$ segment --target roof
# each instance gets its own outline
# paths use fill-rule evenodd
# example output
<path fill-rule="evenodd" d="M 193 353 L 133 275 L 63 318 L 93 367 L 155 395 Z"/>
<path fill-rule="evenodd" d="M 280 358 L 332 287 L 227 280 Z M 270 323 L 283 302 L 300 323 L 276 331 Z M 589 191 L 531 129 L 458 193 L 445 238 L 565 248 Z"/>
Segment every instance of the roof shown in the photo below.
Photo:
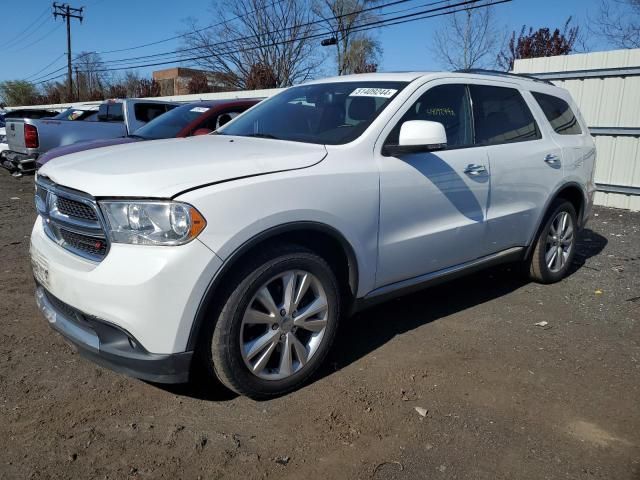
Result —
<path fill-rule="evenodd" d="M 486 70 L 471 70 L 466 72 L 434 71 L 386 72 L 380 72 L 361 74 L 356 74 L 333 77 L 315 80 L 307 83 L 308 84 L 345 82 L 379 82 L 390 81 L 411 82 L 419 78 L 434 77 L 456 77 L 470 79 L 489 78 L 497 80 L 519 82 L 523 81 L 527 82 L 550 83 L 543 80 L 533 78 L 529 78 L 525 75 L 519 75 L 505 72 Z"/>
<path fill-rule="evenodd" d="M 410 82 L 418 78 L 434 73 L 435 72 L 376 72 L 374 73 L 355 74 L 330 77 L 311 81 L 306 84 L 325 83 L 349 82 L 384 81 L 395 81 Z"/>

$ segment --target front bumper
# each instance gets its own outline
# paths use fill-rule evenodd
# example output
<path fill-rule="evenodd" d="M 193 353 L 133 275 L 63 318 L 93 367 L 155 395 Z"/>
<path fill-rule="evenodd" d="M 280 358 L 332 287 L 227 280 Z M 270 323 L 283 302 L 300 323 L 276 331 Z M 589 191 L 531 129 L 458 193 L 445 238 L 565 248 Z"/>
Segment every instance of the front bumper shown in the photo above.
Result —
<path fill-rule="evenodd" d="M 197 239 L 182 246 L 170 247 L 114 244 L 101 262 L 92 261 L 70 252 L 51 240 L 44 231 L 42 217 L 37 217 L 31 236 L 31 256 L 36 278 L 51 296 L 81 312 L 86 316 L 114 326 L 126 332 L 147 351 L 154 355 L 178 354 L 191 350 L 188 346 L 191 330 L 199 305 L 222 262 L 213 252 Z"/>
<path fill-rule="evenodd" d="M 36 171 L 36 166 L 37 154 L 31 154 L 31 155 L 8 150 L 4 150 L 0 155 L 0 165 L 8 170 L 12 172 L 17 172 L 22 174 L 33 173 Z"/>
<path fill-rule="evenodd" d="M 48 321 L 51 327 L 73 344 L 81 355 L 100 365 L 131 376 L 149 381 L 161 383 L 183 383 L 188 381 L 193 351 L 173 354 L 154 354 L 147 351 L 129 332 L 102 320 L 85 314 L 61 301 L 49 293 L 40 285 L 36 285 L 36 302 L 41 312 Z"/>

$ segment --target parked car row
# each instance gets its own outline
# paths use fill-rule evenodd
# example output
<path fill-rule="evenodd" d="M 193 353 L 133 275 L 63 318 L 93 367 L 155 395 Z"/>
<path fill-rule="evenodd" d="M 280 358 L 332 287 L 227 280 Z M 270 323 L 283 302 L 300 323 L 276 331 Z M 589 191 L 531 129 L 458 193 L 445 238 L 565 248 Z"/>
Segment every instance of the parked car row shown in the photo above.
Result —
<path fill-rule="evenodd" d="M 463 73 L 383 73 L 343 76 L 290 87 L 224 124 L 221 112 L 200 124 L 192 106 L 178 107 L 138 131 L 143 138 L 195 136 L 117 145 L 65 155 L 43 165 L 36 178 L 37 219 L 30 240 L 38 306 L 52 327 L 77 346 L 81 354 L 107 367 L 150 381 L 172 383 L 187 381 L 194 365 L 240 394 L 266 399 L 298 388 L 319 368 L 340 331 L 339 324 L 352 313 L 389 298 L 502 262 L 518 262 L 534 282 L 557 283 L 570 271 L 578 232 L 589 219 L 595 190 L 593 176 L 596 151 L 585 122 L 568 92 L 547 82 L 521 76 L 474 71 Z"/>
<path fill-rule="evenodd" d="M 51 159 L 66 154 L 106 146 L 145 140 L 206 134 L 211 132 L 258 102 L 258 100 L 204 101 L 180 106 L 176 103 L 150 100 L 127 99 L 123 100 L 112 100 L 93 106 L 72 107 L 48 119 L 14 118 L 7 119 L 7 144 L 2 160 L 3 166 L 19 175 L 32 172 Z"/>
<path fill-rule="evenodd" d="M 257 103 L 260 100 L 232 100 L 230 101 L 202 101 L 183 105 L 175 108 L 151 121 L 138 129 L 132 134 L 122 137 L 102 139 L 75 143 L 51 149 L 38 157 L 36 164 L 38 168 L 54 158 L 72 153 L 108 146 L 136 142 L 146 140 L 154 140 L 168 138 L 176 138 L 207 134 L 224 125 L 233 118 Z"/>

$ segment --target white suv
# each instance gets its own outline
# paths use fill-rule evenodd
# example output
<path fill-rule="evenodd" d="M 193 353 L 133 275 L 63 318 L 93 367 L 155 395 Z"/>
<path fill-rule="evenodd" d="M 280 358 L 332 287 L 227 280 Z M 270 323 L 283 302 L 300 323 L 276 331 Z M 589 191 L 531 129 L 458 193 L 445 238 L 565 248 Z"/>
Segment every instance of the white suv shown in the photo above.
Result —
<path fill-rule="evenodd" d="M 533 280 L 546 283 L 560 280 L 568 270 L 574 254 L 577 230 L 585 224 L 592 206 L 595 148 L 586 126 L 567 92 L 545 82 L 510 74 L 474 73 L 382 73 L 338 77 L 292 87 L 249 110 L 213 135 L 118 146 L 69 155 L 43 166 L 36 180 L 36 202 L 39 215 L 30 240 L 39 307 L 53 327 L 96 362 L 137 377 L 158 382 L 185 382 L 196 363 L 237 392 L 254 397 L 278 395 L 298 387 L 320 366 L 337 334 L 339 322 L 366 305 L 498 262 L 522 261 Z"/>

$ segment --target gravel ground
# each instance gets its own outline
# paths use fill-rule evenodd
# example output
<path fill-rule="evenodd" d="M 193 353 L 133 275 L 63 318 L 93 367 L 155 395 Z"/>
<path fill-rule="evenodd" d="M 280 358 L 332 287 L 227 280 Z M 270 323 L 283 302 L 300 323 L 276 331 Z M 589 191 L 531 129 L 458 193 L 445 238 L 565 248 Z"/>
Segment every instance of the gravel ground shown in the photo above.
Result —
<path fill-rule="evenodd" d="M 28 254 L 30 228 L 35 217 L 32 202 L 33 178 L 15 179 L 0 171 L 0 478 L 170 478 L 523 479 L 640 479 L 640 214 L 599 208 L 581 237 L 573 275 L 557 285 L 543 286 L 522 281 L 504 266 L 378 306 L 347 321 L 326 368 L 312 384 L 290 395 L 263 403 L 235 396 L 219 385 L 164 387 L 141 382 L 95 366 L 74 353 L 36 312 Z M 545 328 L 534 325 L 547 320 Z"/>

